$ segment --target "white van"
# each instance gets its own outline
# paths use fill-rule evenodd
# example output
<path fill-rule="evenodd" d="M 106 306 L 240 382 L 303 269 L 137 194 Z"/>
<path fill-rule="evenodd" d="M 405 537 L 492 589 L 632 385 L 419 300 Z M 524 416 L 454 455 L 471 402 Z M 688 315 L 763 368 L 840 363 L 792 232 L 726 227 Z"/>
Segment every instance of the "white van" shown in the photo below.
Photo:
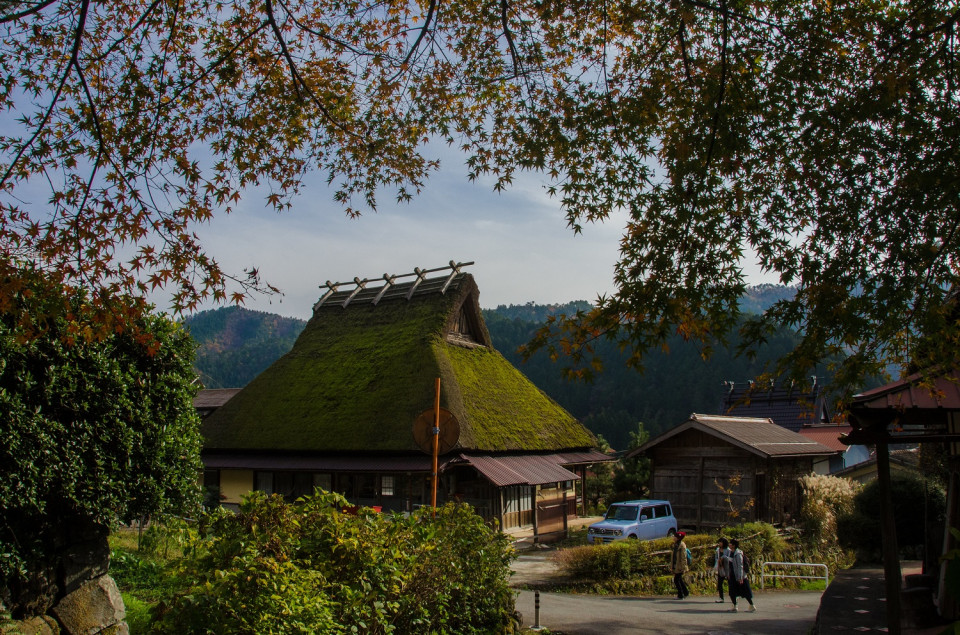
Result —
<path fill-rule="evenodd" d="M 592 544 L 600 544 L 628 538 L 633 539 L 650 540 L 674 535 L 677 530 L 677 522 L 673 514 L 670 502 L 665 500 L 644 500 L 621 501 L 610 506 L 603 520 L 590 526 L 588 530 L 587 541 Z"/>

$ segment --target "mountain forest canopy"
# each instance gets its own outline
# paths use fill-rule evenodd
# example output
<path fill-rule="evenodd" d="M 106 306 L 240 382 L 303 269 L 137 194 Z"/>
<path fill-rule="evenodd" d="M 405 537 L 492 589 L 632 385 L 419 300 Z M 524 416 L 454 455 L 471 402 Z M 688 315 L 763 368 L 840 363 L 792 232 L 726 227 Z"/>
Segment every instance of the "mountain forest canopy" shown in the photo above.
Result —
<path fill-rule="evenodd" d="M 266 206 L 290 208 L 312 169 L 332 183 L 335 199 L 350 216 L 376 209 L 378 194 L 410 201 L 438 166 L 430 142 L 447 142 L 465 154 L 468 178 L 493 174 L 496 189 L 508 187 L 519 170 L 541 174 L 574 232 L 623 208 L 629 215 L 615 272 L 616 291 L 594 309 L 552 321 L 530 347 L 571 356 L 571 374 L 593 373 L 592 343 L 607 337 L 625 350 L 633 368 L 676 335 L 698 342 L 704 355 L 735 332 L 748 353 L 783 326 L 802 334 L 777 370 L 805 379 L 819 361 L 836 357 L 835 382 L 848 389 L 890 363 L 954 364 L 960 328 L 950 309 L 960 247 L 957 27 L 960 2 L 916 0 L 705 0 L 381 2 L 330 0 L 137 0 L 110 2 L 33 0 L 2 2 L 0 57 L 0 266 L 15 273 L 24 262 L 36 263 L 67 282 L 83 284 L 106 319 L 117 295 L 169 289 L 175 309 L 192 309 L 205 299 L 242 301 L 244 294 L 269 289 L 255 270 L 224 271 L 195 235 L 195 226 L 230 210 L 253 185 L 266 192 Z M 743 265 L 750 262 L 799 290 L 758 317 L 741 321 L 740 299 L 746 285 Z M 0 308 L 21 289 L 14 274 L 0 287 Z M 935 332 L 940 346 L 916 346 Z"/>

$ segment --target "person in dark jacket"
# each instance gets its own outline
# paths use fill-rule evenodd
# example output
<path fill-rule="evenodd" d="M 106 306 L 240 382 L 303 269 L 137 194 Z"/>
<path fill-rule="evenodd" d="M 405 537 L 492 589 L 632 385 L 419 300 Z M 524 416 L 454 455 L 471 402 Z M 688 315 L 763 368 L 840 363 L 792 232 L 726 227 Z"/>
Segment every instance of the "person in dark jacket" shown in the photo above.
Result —
<path fill-rule="evenodd" d="M 729 578 L 729 574 L 731 551 L 729 547 L 729 541 L 725 538 L 721 537 L 715 550 L 713 571 L 717 581 L 717 590 L 720 598 L 714 602 L 719 603 L 724 603 L 724 587 Z M 728 588 L 730 583 L 727 583 Z"/>
<path fill-rule="evenodd" d="M 689 595 L 689 591 L 686 583 L 684 579 L 684 575 L 689 569 L 687 558 L 687 548 L 684 541 L 685 533 L 679 530 L 675 535 L 675 540 L 672 551 L 671 558 L 671 570 L 674 575 L 674 583 L 677 590 L 677 599 L 683 599 Z"/>

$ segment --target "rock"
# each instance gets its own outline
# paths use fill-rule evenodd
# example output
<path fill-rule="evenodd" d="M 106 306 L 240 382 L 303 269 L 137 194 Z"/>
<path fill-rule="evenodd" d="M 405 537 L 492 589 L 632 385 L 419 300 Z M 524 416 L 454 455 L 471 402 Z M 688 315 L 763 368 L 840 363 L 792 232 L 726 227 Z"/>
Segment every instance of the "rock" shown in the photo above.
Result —
<path fill-rule="evenodd" d="M 20 621 L 7 622 L 0 625 L 0 635 L 59 635 L 61 632 L 60 628 L 56 621 L 51 616 L 40 616 Z"/>
<path fill-rule="evenodd" d="M 129 632 L 124 622 L 125 610 L 120 593 L 113 579 L 108 574 L 81 584 L 77 590 L 64 597 L 51 611 L 63 628 L 65 635 L 94 635 L 104 632 L 110 635 L 125 635 Z"/>

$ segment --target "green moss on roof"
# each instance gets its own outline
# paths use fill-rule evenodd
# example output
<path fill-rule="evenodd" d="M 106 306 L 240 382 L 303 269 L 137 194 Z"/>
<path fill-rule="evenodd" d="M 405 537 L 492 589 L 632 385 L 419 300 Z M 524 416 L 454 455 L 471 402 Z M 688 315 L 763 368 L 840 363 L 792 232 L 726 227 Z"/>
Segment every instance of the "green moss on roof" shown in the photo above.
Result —
<path fill-rule="evenodd" d="M 415 417 L 433 406 L 435 378 L 441 376 L 441 404 L 455 414 L 461 424 L 460 448 L 482 450 L 555 450 L 594 446 L 593 436 L 563 409 L 533 385 L 499 353 L 486 347 L 466 348 L 448 343 L 442 334 L 468 293 L 477 293 L 471 277 L 465 275 L 466 281 L 451 292 L 379 303 L 319 309 L 291 350 L 203 422 L 206 449 L 248 449 L 324 451 L 418 451 L 411 432 Z"/>
<path fill-rule="evenodd" d="M 468 349 L 437 340 L 434 346 L 444 377 L 451 377 L 448 407 L 462 420 L 468 422 L 469 439 L 463 433 L 460 440 L 471 448 L 486 450 L 551 450 L 576 447 L 593 447 L 596 441 L 588 431 L 558 404 L 537 388 L 518 370 L 497 351 L 486 348 Z"/>

